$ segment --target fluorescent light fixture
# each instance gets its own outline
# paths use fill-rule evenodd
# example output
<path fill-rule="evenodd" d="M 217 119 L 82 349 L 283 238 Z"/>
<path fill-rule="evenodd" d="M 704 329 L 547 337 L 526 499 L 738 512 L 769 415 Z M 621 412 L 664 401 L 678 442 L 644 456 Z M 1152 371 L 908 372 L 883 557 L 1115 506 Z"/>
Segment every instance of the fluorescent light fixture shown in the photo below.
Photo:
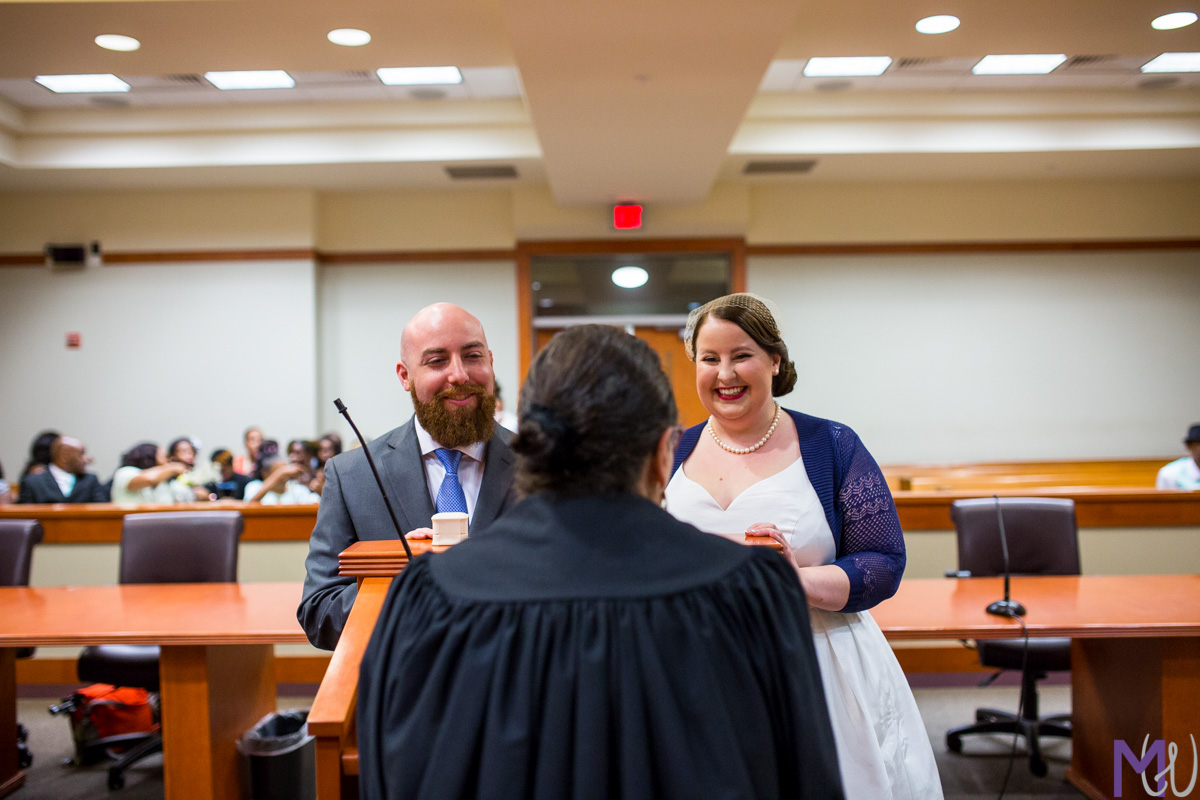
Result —
<path fill-rule="evenodd" d="M 807 77 L 864 77 L 881 75 L 890 65 L 893 59 L 885 57 L 818 57 L 810 58 L 804 67 L 803 74 Z"/>
<path fill-rule="evenodd" d="M 1192 12 L 1177 12 L 1163 15 L 1158 17 L 1152 21 L 1151 26 L 1157 30 L 1171 30 L 1185 27 L 1194 23 L 1197 21 L 1197 14 Z"/>
<path fill-rule="evenodd" d="M 434 85 L 457 84 L 462 83 L 462 77 L 457 67 L 450 66 L 440 67 L 419 67 L 381 68 L 376 71 L 379 78 L 385 85 Z"/>
<path fill-rule="evenodd" d="M 327 35 L 328 40 L 335 44 L 352 47 L 366 45 L 371 41 L 371 35 L 367 32 L 363 30 L 351 28 L 340 28 L 330 31 Z"/>
<path fill-rule="evenodd" d="M 103 34 L 95 37 L 94 42 L 99 46 L 105 49 L 122 52 L 129 52 L 134 51 L 140 48 L 140 43 L 137 39 L 127 36 L 116 34 Z"/>
<path fill-rule="evenodd" d="M 206 72 L 203 76 L 218 89 L 226 90 L 271 89 L 290 88 L 294 87 L 294 81 L 287 72 L 280 70 L 260 70 L 256 71 L 228 71 Z"/>
<path fill-rule="evenodd" d="M 1015 55 L 987 55 L 972 68 L 972 72 L 977 75 L 1013 75 L 1048 74 L 1068 59 L 1065 54 L 1017 54 Z"/>
<path fill-rule="evenodd" d="M 1190 72 L 1200 72 L 1200 52 L 1173 52 L 1171 53 L 1163 53 L 1141 67 L 1141 73 L 1167 73 Z"/>
<path fill-rule="evenodd" d="M 648 274 L 646 270 L 640 267 L 634 266 L 623 266 L 613 271 L 611 278 L 614 284 L 620 287 L 631 289 L 643 286 L 648 281 Z"/>
<path fill-rule="evenodd" d="M 82 74 L 80 75 L 52 75 L 35 77 L 36 82 L 57 93 L 102 93 L 125 92 L 130 91 L 130 85 L 111 74 Z"/>
<path fill-rule="evenodd" d="M 939 34 L 949 32 L 957 29 L 960 25 L 960 21 L 958 17 L 950 15 L 936 15 L 921 19 L 916 23 L 915 27 L 918 32 L 925 34 Z"/>

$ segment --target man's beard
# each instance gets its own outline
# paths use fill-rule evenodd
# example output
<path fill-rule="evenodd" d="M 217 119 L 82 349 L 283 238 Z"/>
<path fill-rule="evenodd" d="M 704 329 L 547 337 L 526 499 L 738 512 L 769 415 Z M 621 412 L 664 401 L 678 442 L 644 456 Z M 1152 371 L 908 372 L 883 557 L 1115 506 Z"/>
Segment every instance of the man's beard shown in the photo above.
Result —
<path fill-rule="evenodd" d="M 418 400 L 414 384 L 410 392 L 417 420 L 438 444 L 447 448 L 455 448 L 479 442 L 486 442 L 492 437 L 495 425 L 494 416 L 496 399 L 483 386 L 476 384 L 467 384 L 451 389 L 439 391 L 429 402 L 422 402 Z M 447 398 L 461 399 L 472 395 L 477 396 L 475 407 L 447 408 L 443 402 Z"/>

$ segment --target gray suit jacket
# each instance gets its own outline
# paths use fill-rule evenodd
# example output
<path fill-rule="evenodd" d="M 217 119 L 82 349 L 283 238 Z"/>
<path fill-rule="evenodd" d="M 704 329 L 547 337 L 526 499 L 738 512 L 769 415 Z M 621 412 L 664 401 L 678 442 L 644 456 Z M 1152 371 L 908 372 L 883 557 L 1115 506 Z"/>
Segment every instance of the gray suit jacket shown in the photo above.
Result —
<path fill-rule="evenodd" d="M 297 617 L 312 644 L 323 649 L 334 650 L 357 595 L 357 584 L 353 578 L 338 576 L 338 555 L 356 541 L 397 539 L 397 535 L 364 453 L 354 449 L 330 459 L 325 465 L 325 483 L 306 563 L 307 575 Z M 413 420 L 367 444 L 403 533 L 430 525 L 435 510 L 429 494 Z M 516 501 L 512 488 L 516 457 L 507 445 L 513 434 L 499 426 L 485 449 L 483 479 L 470 524 L 471 536 L 481 532 Z"/>

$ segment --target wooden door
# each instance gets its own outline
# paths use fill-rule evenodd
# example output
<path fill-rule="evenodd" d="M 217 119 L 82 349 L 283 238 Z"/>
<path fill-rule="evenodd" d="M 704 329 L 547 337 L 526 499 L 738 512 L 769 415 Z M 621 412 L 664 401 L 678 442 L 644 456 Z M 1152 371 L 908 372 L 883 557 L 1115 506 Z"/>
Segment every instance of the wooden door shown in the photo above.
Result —
<path fill-rule="evenodd" d="M 649 344 L 659 356 L 662 367 L 671 384 L 679 412 L 679 423 L 689 427 L 704 421 L 708 416 L 696 393 L 694 366 L 687 356 L 678 328 L 672 327 L 667 328 L 645 327 L 635 327 L 634 334 Z M 536 351 L 540 351 L 560 329 L 539 328 L 536 332 Z"/>

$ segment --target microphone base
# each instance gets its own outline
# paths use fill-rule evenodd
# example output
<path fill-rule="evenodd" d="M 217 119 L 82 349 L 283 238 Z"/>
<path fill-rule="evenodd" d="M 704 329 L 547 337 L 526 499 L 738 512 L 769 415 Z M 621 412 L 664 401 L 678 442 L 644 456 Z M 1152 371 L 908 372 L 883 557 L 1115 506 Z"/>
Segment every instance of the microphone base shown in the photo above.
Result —
<path fill-rule="evenodd" d="M 1023 616 L 1027 613 L 1024 606 L 1018 602 L 1010 600 L 999 600 L 990 604 L 986 609 L 987 613 L 998 616 L 1007 617 Z"/>

